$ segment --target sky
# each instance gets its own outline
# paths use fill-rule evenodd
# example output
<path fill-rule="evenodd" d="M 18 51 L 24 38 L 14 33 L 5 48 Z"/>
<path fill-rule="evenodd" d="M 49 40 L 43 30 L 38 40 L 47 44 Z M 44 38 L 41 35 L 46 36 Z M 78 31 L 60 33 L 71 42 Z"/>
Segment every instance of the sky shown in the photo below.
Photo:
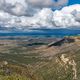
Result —
<path fill-rule="evenodd" d="M 80 4 L 80 0 L 69 0 L 69 5 L 76 4 Z"/>
<path fill-rule="evenodd" d="M 7 30 L 11 29 L 14 30 L 12 29 L 24 30 L 36 28 L 42 28 L 40 29 L 47 28 L 51 28 L 49 29 L 58 28 L 80 28 L 80 0 L 0 0 L 0 27 L 1 27 L 0 29 L 9 29 Z"/>
<path fill-rule="evenodd" d="M 80 0 L 69 0 L 68 6 L 69 5 L 76 4 L 80 4 Z M 57 2 L 59 0 L 54 0 Z"/>

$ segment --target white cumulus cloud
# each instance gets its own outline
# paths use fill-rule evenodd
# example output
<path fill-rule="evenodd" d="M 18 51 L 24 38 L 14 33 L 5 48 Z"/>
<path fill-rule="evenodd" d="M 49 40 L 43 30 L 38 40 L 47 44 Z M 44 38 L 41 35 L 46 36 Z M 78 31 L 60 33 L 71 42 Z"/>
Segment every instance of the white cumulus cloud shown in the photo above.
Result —
<path fill-rule="evenodd" d="M 14 28 L 22 30 L 30 29 L 35 28 L 42 28 L 40 29 L 47 28 L 51 29 L 58 28 L 78 28 L 76 27 L 80 28 L 80 4 L 74 4 L 76 5 L 67 6 L 63 8 L 60 10 L 58 10 L 52 11 L 51 8 L 44 8 L 41 10 L 40 10 L 32 16 L 27 16 L 29 17 L 25 16 L 19 16 L 13 15 L 10 13 L 6 12 L 2 10 L 0 10 L 0 25 L 3 27 L 10 28 Z"/>
<path fill-rule="evenodd" d="M 30 6 L 32 5 L 30 5 L 24 0 L 0 0 L 0 10 L 2 10 L 9 13 L 13 15 L 20 16 L 29 16 L 33 15 L 36 11 L 36 9 L 34 9 Z"/>
<path fill-rule="evenodd" d="M 63 6 L 67 4 L 68 2 L 68 0 L 58 0 L 57 2 L 54 0 L 45 0 L 47 1 L 43 0 L 0 0 L 0 10 L 2 10 L 9 13 L 13 15 L 20 16 L 33 16 L 35 12 L 36 13 L 39 9 L 50 7 L 51 8 L 58 8 Z"/>

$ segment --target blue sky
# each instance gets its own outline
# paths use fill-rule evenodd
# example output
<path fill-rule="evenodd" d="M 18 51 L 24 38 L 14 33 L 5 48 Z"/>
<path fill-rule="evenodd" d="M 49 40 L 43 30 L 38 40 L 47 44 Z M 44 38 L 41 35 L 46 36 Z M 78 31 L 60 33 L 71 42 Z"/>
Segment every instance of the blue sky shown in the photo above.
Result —
<path fill-rule="evenodd" d="M 80 0 L 69 0 L 69 5 L 76 4 L 80 4 Z"/>
<path fill-rule="evenodd" d="M 66 0 L 64 1 L 68 1 L 68 4 L 65 5 L 66 6 L 67 5 L 69 5 L 80 4 L 80 0 Z M 59 0 L 53 0 L 51 1 L 59 2 Z M 55 8 L 53 7 L 52 9 L 55 10 L 55 9 L 59 9 L 58 8 L 53 9 Z M 59 8 L 60 9 L 64 7 L 65 6 L 63 5 L 61 8 Z M 63 3 L 64 0 L 62 0 Z"/>
<path fill-rule="evenodd" d="M 80 0 L 69 0 L 69 1 L 68 5 L 79 4 L 80 4 Z M 56 2 L 60 0 L 55 0 Z"/>

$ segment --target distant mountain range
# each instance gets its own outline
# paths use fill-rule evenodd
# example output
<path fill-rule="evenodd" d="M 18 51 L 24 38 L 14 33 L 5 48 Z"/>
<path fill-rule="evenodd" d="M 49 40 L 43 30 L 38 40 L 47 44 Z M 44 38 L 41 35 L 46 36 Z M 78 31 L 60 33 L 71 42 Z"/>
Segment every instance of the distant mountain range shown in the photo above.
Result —
<path fill-rule="evenodd" d="M 23 31 L 25 30 L 21 31 L 23 30 L 18 30 L 14 28 L 8 28 L 0 27 L 0 36 L 29 36 L 27 35 L 31 36 L 33 35 L 37 36 L 35 35 L 39 36 L 37 35 L 41 36 L 39 35 L 50 36 L 57 37 L 62 36 L 60 37 L 69 36 L 78 36 L 80 33 L 80 29 L 68 29 L 66 28 L 62 29 L 64 28 L 60 29 L 31 29 L 27 30 Z"/>

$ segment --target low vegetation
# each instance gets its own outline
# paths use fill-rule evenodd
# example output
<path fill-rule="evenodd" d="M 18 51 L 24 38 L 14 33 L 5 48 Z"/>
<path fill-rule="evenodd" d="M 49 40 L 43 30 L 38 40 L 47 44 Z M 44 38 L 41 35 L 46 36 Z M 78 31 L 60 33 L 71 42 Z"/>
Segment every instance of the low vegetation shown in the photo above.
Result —
<path fill-rule="evenodd" d="M 78 39 L 79 40 L 75 39 L 77 40 L 71 43 L 65 42 L 63 43 L 59 46 L 55 46 L 51 44 L 51 46 L 49 47 L 39 48 L 39 46 L 33 47 L 33 48 L 32 50 L 32 46 L 26 47 L 22 45 L 23 46 L 18 45 L 21 43 L 19 41 L 19 44 L 11 45 L 5 45 L 5 44 L 0 46 L 1 47 L 0 50 L 0 80 L 80 80 L 80 40 Z M 43 55 L 45 54 L 51 54 L 49 55 Z M 54 50 L 57 49 L 58 49 L 58 51 Z M 56 53 L 55 55 L 53 54 Z"/>

